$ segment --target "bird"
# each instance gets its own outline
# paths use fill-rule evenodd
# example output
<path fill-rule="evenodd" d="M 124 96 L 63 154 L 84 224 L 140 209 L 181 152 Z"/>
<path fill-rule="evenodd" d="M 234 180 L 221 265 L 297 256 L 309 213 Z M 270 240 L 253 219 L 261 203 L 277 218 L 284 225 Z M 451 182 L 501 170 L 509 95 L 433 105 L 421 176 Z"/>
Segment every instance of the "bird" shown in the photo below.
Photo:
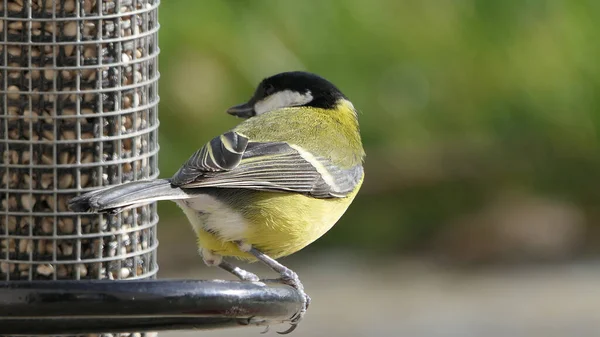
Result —
<path fill-rule="evenodd" d="M 73 197 L 68 204 L 71 211 L 87 213 L 116 213 L 152 202 L 164 200 L 175 202 L 187 217 L 197 237 L 198 251 L 206 265 L 219 267 L 244 281 L 259 282 L 259 277 L 229 262 L 225 258 L 231 258 L 251 263 L 261 261 L 280 276 L 277 280 L 298 290 L 303 299 L 302 309 L 290 319 L 290 329 L 279 333 L 292 333 L 304 316 L 311 301 L 296 273 L 276 260 L 295 253 L 322 237 L 335 225 L 353 202 L 364 181 L 364 163 L 366 155 L 362 143 L 357 110 L 347 96 L 330 81 L 314 73 L 303 71 L 286 71 L 262 78 L 248 101 L 227 109 L 227 113 L 242 120 L 238 125 L 207 142 L 189 157 L 172 177 L 133 181 L 101 188 Z"/>

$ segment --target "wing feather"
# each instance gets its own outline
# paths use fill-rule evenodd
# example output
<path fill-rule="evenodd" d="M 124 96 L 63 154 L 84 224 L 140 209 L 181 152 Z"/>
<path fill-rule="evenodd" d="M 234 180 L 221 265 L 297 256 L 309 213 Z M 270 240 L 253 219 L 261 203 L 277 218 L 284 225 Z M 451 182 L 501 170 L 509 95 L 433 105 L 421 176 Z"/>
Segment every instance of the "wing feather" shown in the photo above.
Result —
<path fill-rule="evenodd" d="M 234 132 L 229 132 L 213 139 L 190 157 L 173 177 L 171 181 L 174 185 L 190 189 L 208 187 L 231 188 L 239 188 L 268 191 L 285 191 L 304 194 L 319 198 L 343 197 L 352 191 L 361 178 L 363 173 L 361 165 L 346 169 L 340 168 L 327 159 L 310 155 L 302 149 L 283 142 L 251 142 L 248 138 Z"/>

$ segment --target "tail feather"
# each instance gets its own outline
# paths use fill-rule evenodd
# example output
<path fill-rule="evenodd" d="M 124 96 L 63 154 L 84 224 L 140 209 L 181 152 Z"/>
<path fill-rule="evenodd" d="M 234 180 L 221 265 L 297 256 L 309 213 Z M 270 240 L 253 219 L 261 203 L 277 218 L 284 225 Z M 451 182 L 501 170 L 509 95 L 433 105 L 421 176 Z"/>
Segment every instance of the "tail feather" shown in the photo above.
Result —
<path fill-rule="evenodd" d="M 172 185 L 168 179 L 157 179 L 155 180 L 145 180 L 129 182 L 119 185 L 107 187 L 92 191 L 73 198 L 69 202 L 69 208 L 76 212 L 117 212 L 151 202 L 161 200 L 166 200 L 185 199 L 194 196 L 180 188 Z"/>

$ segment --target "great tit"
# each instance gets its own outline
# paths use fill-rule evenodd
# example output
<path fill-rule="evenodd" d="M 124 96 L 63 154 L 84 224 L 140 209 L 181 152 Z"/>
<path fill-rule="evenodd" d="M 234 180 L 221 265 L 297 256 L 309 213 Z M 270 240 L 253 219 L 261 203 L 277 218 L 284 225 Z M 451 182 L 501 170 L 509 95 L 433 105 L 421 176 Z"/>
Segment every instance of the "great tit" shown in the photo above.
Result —
<path fill-rule="evenodd" d="M 347 97 L 333 84 L 320 76 L 307 72 L 293 71 L 282 73 L 263 79 L 248 102 L 229 108 L 227 113 L 245 119 L 234 128 L 211 140 L 191 156 L 170 179 L 142 180 L 101 188 L 70 199 L 69 206 L 75 212 L 104 212 L 113 213 L 159 200 L 172 200 L 183 210 L 195 231 L 200 254 L 207 265 L 219 267 L 246 281 L 259 281 L 258 276 L 226 262 L 222 257 L 233 257 L 251 262 L 261 261 L 280 274 L 280 281 L 297 289 L 305 299 L 303 309 L 291 318 L 291 327 L 285 333 L 292 332 L 304 315 L 310 302 L 296 273 L 274 260 L 297 252 L 325 234 L 343 215 L 359 191 L 364 179 L 363 163 L 365 155 L 361 139 L 357 111 Z"/>

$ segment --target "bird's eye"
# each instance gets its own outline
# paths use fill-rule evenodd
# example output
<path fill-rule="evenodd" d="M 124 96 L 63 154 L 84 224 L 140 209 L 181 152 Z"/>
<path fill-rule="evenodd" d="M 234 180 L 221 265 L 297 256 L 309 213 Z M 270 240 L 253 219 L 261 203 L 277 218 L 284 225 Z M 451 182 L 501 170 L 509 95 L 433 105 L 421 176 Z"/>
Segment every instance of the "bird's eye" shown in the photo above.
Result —
<path fill-rule="evenodd" d="M 275 91 L 275 89 L 273 85 L 271 84 L 267 84 L 264 90 L 265 96 L 268 96 L 274 93 Z"/>

